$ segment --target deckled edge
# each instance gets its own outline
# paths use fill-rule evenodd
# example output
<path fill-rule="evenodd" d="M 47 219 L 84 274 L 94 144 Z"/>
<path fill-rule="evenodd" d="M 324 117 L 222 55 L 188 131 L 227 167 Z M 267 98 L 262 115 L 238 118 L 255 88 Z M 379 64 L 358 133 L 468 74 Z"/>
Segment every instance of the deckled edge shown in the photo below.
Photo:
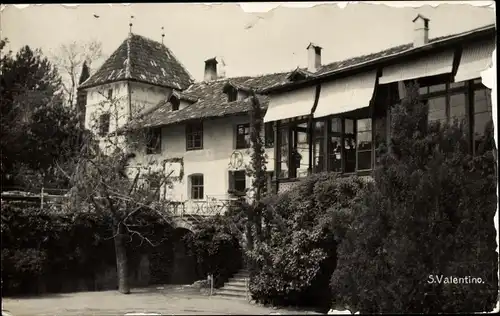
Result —
<path fill-rule="evenodd" d="M 497 150 L 497 171 L 499 166 L 498 161 L 499 161 L 498 156 L 498 125 L 497 116 L 498 112 L 497 101 L 497 90 L 496 53 L 496 47 L 492 54 L 492 62 L 491 67 L 481 73 L 482 83 L 487 87 L 491 89 L 492 110 L 492 114 L 494 129 L 494 138 Z M 496 252 L 498 257 L 499 251 L 499 229 L 498 225 L 499 217 L 499 211 L 498 202 L 499 198 L 498 193 L 498 178 L 497 180 L 497 209 L 494 218 L 494 222 L 496 233 Z M 500 311 L 500 302 L 497 296 L 497 303 L 495 309 L 490 313 L 496 313 Z M 500 269 L 497 272 L 498 278 L 500 281 Z"/>
<path fill-rule="evenodd" d="M 244 11 L 249 13 L 260 12 L 268 12 L 280 7 L 299 8 L 309 8 L 321 5 L 333 5 L 335 4 L 341 8 L 348 7 L 346 5 L 360 3 L 357 1 L 350 1 L 346 2 L 311 2 L 307 3 L 301 2 L 296 3 L 292 2 L 264 3 L 238 3 L 239 7 Z M 395 1 L 391 2 L 387 1 L 366 1 L 363 3 L 374 4 L 380 4 L 395 7 L 419 7 L 427 5 L 434 7 L 444 4 L 466 4 L 476 6 L 495 8 L 495 1 L 428 1 L 422 2 L 418 1 L 412 2 L 408 1 Z M 496 48 L 492 55 L 492 66 L 480 74 L 484 85 L 491 89 L 492 111 L 494 131 L 498 129 L 497 114 L 498 113 L 497 104 L 496 65 Z M 494 217 L 494 224 L 496 232 L 496 253 L 499 254 L 499 232 L 498 223 L 499 217 L 498 198 L 498 178 L 497 180 L 497 210 Z M 495 313 L 500 311 L 500 302 L 497 296 L 497 304 L 495 308 L 492 312 L 482 312 L 485 313 Z M 13 6 L 19 9 L 24 9 L 30 6 L 30 4 L 14 4 Z M 60 4 L 68 8 L 75 8 L 83 4 Z M 496 147 L 498 153 L 498 133 L 494 132 L 494 136 Z M 0 13 L 6 8 L 5 4 L 0 5 Z M 219 5 L 222 3 L 202 3 L 205 5 Z M 114 5 L 120 5 L 129 6 L 131 3 L 123 3 Z M 89 5 L 107 5 L 112 6 L 113 4 L 86 4 Z M 498 280 L 500 280 L 500 269 L 497 269 Z M 497 159 L 497 171 L 498 167 L 498 157 Z M 36 5 L 43 5 L 41 4 L 33 4 Z"/>
<path fill-rule="evenodd" d="M 244 12 L 251 13 L 260 13 L 269 12 L 281 7 L 292 8 L 310 8 L 325 5 L 336 5 L 342 9 L 346 8 L 349 4 L 356 4 L 361 2 L 359 1 L 332 1 L 328 2 L 264 2 L 260 3 L 256 2 L 236 3 Z M 412 1 L 364 1 L 360 3 L 368 4 L 383 5 L 394 7 L 419 7 L 427 5 L 432 7 L 436 7 L 442 4 L 466 4 L 476 6 L 494 8 L 494 1 Z M 117 3 L 113 4 L 109 3 L 93 3 L 89 4 L 60 4 L 67 8 L 76 8 L 81 5 L 106 5 L 110 6 L 117 5 L 129 6 L 133 3 Z M 13 4 L 13 6 L 19 9 L 29 8 L 30 4 Z M 211 6 L 225 4 L 225 3 L 215 3 L 201 3 L 202 5 Z M 4 10 L 7 5 L 3 3 L 0 7 L 0 12 Z M 38 6 L 43 4 L 31 4 Z"/>

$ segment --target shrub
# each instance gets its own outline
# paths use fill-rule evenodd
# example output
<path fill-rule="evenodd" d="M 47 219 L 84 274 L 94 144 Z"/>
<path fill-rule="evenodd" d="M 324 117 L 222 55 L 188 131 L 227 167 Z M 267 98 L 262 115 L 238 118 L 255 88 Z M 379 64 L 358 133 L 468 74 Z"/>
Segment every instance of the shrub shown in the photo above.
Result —
<path fill-rule="evenodd" d="M 347 224 L 351 221 L 351 210 L 356 200 L 357 193 L 365 184 L 359 177 L 341 177 L 332 173 L 323 173 L 311 176 L 301 181 L 291 190 L 266 201 L 266 216 L 270 221 L 269 234 L 263 243 L 258 243 L 250 255 L 257 264 L 258 270 L 252 276 L 250 284 L 250 290 L 254 299 L 266 303 L 271 303 L 277 305 L 310 305 L 327 309 L 331 299 L 328 283 L 329 278 L 336 266 L 336 246 L 345 233 Z"/>
<path fill-rule="evenodd" d="M 113 248 L 107 247 L 103 239 L 107 232 L 98 219 L 85 214 L 75 215 L 55 212 L 49 209 L 41 210 L 38 206 L 19 205 L 3 202 L 1 211 L 2 223 L 2 266 L 3 290 L 5 294 L 25 294 L 38 291 L 33 285 L 40 279 L 46 279 L 51 281 L 47 286 L 47 291 L 57 291 L 59 281 L 66 275 L 80 276 L 84 273 L 99 269 L 97 265 L 105 262 Z"/>
<path fill-rule="evenodd" d="M 39 291 L 60 292 L 64 284 L 68 279 L 74 281 L 76 291 L 76 280 L 82 278 L 93 282 L 95 276 L 107 267 L 116 266 L 116 261 L 109 223 L 109 219 L 92 212 L 65 212 L 56 207 L 42 210 L 37 206 L 21 204 L 14 204 L 2 201 L 1 211 L 2 245 L 2 289 L 4 295 L 13 295 L 34 293 Z M 134 220 L 143 225 L 142 233 L 156 243 L 161 242 L 160 238 L 169 240 L 170 228 L 157 224 L 156 216 L 144 215 Z M 130 265 L 135 263 L 133 259 L 140 259 L 140 254 L 151 250 L 151 246 L 136 238 L 132 238 L 127 246 L 132 258 Z M 37 283 L 45 285 L 45 289 L 39 289 Z"/>
<path fill-rule="evenodd" d="M 231 218 L 228 216 L 221 216 L 217 215 L 198 224 L 198 228 L 194 233 L 186 234 L 184 238 L 188 249 L 189 254 L 196 256 L 197 260 L 198 276 L 205 279 L 208 274 L 212 274 L 214 278 L 214 287 L 220 287 L 235 273 L 242 267 L 242 251 L 238 234 L 231 229 Z"/>
<path fill-rule="evenodd" d="M 366 313 L 445 313 L 491 311 L 498 296 L 497 259 L 493 218 L 496 210 L 496 179 L 494 170 L 495 164 L 491 150 L 479 154 L 474 158 L 469 155 L 463 126 L 456 123 L 451 125 L 427 124 L 427 108 L 417 100 L 417 88 L 413 87 L 409 96 L 401 105 L 394 108 L 392 119 L 393 130 L 391 150 L 380 157 L 380 164 L 374 172 L 374 184 L 363 190 L 359 205 L 354 208 L 353 222 L 338 250 L 339 263 L 330 281 L 336 304 L 341 304 Z M 447 284 L 429 283 L 436 275 L 446 277 L 481 277 L 485 284 Z"/>

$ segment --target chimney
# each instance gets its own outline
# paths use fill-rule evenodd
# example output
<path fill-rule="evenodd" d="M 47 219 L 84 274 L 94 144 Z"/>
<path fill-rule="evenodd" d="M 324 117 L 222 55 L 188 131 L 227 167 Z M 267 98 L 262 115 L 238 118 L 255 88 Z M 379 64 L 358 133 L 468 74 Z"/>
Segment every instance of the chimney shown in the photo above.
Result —
<path fill-rule="evenodd" d="M 308 65 L 307 70 L 311 72 L 316 72 L 321 66 L 321 47 L 316 45 L 312 43 L 310 43 L 307 48 L 308 52 Z"/>
<path fill-rule="evenodd" d="M 217 62 L 216 58 L 212 58 L 205 61 L 205 66 L 204 81 L 209 81 L 217 79 L 217 66 L 218 62 Z"/>
<path fill-rule="evenodd" d="M 419 47 L 427 44 L 429 40 L 429 22 L 430 20 L 419 14 L 413 19 L 414 28 L 414 32 L 413 47 Z"/>
<path fill-rule="evenodd" d="M 223 57 L 221 56 L 216 57 L 216 58 L 219 62 L 218 61 L 217 76 L 219 79 L 227 77 L 226 76 L 226 65 Z"/>

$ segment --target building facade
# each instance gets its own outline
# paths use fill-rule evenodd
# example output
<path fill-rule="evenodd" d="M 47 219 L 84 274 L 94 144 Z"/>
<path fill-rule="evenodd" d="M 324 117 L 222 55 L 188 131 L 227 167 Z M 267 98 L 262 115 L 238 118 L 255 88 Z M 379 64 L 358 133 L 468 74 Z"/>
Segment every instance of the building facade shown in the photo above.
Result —
<path fill-rule="evenodd" d="M 133 149 L 135 156 L 130 163 L 130 170 L 155 167 L 173 177 L 176 181 L 162 189 L 162 197 L 182 204 L 185 212 L 210 214 L 224 210 L 230 201 L 246 192 L 253 180 L 244 174 L 250 159 L 250 115 L 252 90 L 256 94 L 265 113 L 263 135 L 267 157 L 268 185 L 279 191 L 284 191 L 299 179 L 315 172 L 328 171 L 349 174 L 369 175 L 376 162 L 375 148 L 390 139 L 390 108 L 404 98 L 407 84 L 416 81 L 421 87 L 421 96 L 429 105 L 429 120 L 449 121 L 455 118 L 464 119 L 469 123 L 472 153 L 481 145 L 485 127 L 492 120 L 491 93 L 481 82 L 480 73 L 490 66 L 492 53 L 495 47 L 495 26 L 487 26 L 467 32 L 429 40 L 428 33 L 430 21 L 419 15 L 414 20 L 414 38 L 412 43 L 391 48 L 381 52 L 323 65 L 321 61 L 321 47 L 311 43 L 308 47 L 308 67 L 285 72 L 253 77 L 222 78 L 217 70 L 217 58 L 205 60 L 205 76 L 203 82 L 195 82 L 182 65 L 164 45 L 132 33 L 100 69 L 80 86 L 80 93 L 86 91 L 86 126 L 101 135 L 120 130 L 126 131 L 118 137 L 133 139 L 140 133 L 146 135 L 146 141 Z"/>
<path fill-rule="evenodd" d="M 414 27 L 414 43 L 390 49 L 386 51 L 333 64 L 313 76 L 304 79 L 298 84 L 290 84 L 267 90 L 267 94 L 274 92 L 265 117 L 265 122 L 274 122 L 275 132 L 275 173 L 278 192 L 285 190 L 304 174 L 327 171 L 345 174 L 369 175 L 376 164 L 376 149 L 381 143 L 390 141 L 390 112 L 392 107 L 404 98 L 409 84 L 416 83 L 420 86 L 420 98 L 429 106 L 428 121 L 452 122 L 456 119 L 467 122 L 471 153 L 475 153 L 484 141 L 485 129 L 492 124 L 492 108 L 491 91 L 481 83 L 481 72 L 490 67 L 492 53 L 495 48 L 495 26 L 487 26 L 469 32 L 428 40 L 429 20 L 419 15 L 413 21 Z M 315 48 L 316 60 L 320 58 L 320 50 Z M 295 111 L 283 111 L 284 106 Z M 304 103 L 303 95 L 309 100 Z M 300 159 L 306 155 L 309 159 Z"/>

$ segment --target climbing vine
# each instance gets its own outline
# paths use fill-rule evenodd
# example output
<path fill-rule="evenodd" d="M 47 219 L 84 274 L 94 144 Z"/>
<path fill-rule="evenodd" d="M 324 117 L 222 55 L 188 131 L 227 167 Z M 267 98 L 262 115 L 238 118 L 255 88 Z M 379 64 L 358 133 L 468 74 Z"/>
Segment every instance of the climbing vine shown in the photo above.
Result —
<path fill-rule="evenodd" d="M 182 181 L 182 180 L 184 176 L 184 161 L 182 157 L 177 157 L 173 158 L 169 158 L 164 160 L 164 163 L 179 163 L 180 165 L 180 169 L 178 178 L 179 182 Z"/>
<path fill-rule="evenodd" d="M 252 186 L 249 191 L 251 198 L 251 202 L 247 203 L 241 203 L 242 210 L 246 215 L 246 247 L 249 251 L 253 250 L 256 242 L 261 242 L 263 237 L 262 234 L 262 214 L 263 206 L 261 201 L 266 184 L 266 168 L 267 160 L 265 150 L 264 138 L 262 134 L 263 128 L 263 111 L 259 100 L 256 94 L 252 90 L 250 116 L 250 138 L 252 146 L 250 152 L 250 162 L 246 169 L 246 175 L 252 178 Z"/>

